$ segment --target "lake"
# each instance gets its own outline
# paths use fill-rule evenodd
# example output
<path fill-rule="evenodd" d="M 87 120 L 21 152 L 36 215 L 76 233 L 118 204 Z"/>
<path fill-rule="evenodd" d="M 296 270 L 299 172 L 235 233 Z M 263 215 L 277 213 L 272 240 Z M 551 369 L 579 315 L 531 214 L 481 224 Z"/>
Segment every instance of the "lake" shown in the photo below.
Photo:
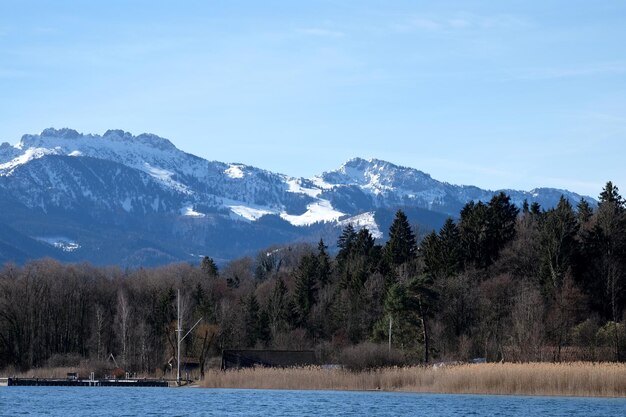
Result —
<path fill-rule="evenodd" d="M 59 416 L 121 415 L 126 416 L 260 416 L 495 416 L 586 416 L 626 416 L 626 399 L 542 397 L 420 394 L 406 393 L 326 391 L 298 391 L 171 388 L 86 388 L 64 387 L 2 387 L 0 391 L 0 416 L 36 415 Z"/>

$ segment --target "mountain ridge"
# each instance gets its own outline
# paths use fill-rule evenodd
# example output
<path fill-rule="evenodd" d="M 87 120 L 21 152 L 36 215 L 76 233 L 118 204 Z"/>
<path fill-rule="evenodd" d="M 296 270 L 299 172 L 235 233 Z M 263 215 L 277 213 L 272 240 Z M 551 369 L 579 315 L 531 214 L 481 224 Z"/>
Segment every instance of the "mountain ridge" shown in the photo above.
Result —
<path fill-rule="evenodd" d="M 48 128 L 38 135 L 24 135 L 16 145 L 0 144 L 0 191 L 8 199 L 23 207 L 18 214 L 0 216 L 0 221 L 42 242 L 51 242 L 52 237 L 37 232 L 42 223 L 64 239 L 56 247 L 64 247 L 64 242 L 77 242 L 73 254 L 78 259 L 97 243 L 90 232 L 100 230 L 147 254 L 146 248 L 137 248 L 145 235 L 148 247 L 164 254 L 163 259 L 189 260 L 192 254 L 212 254 L 218 246 L 215 232 L 240 234 L 251 242 L 231 242 L 231 247 L 217 250 L 225 259 L 260 249 L 262 243 L 280 243 L 324 237 L 331 240 L 339 227 L 352 221 L 360 227 L 369 227 L 379 240 L 384 238 L 385 225 L 378 220 L 389 217 L 382 213 L 404 208 L 429 221 L 425 227 L 436 228 L 447 216 L 456 217 L 461 207 L 468 201 L 486 201 L 501 190 L 485 190 L 469 185 L 456 185 L 434 179 L 425 172 L 378 159 L 351 158 L 336 169 L 308 178 L 298 178 L 243 164 L 207 160 L 178 149 L 171 141 L 153 134 L 134 135 L 123 130 L 107 130 L 103 135 L 83 134 L 71 129 Z M 554 206 L 562 194 L 574 204 L 583 197 L 595 205 L 595 200 L 569 191 L 551 188 L 538 188 L 530 191 L 506 190 L 515 204 L 538 202 L 545 208 Z M 108 255 L 103 257 L 114 263 L 124 263 L 123 259 Z M 54 227 L 46 222 L 52 216 L 62 220 Z M 76 225 L 69 231 L 62 225 L 64 221 Z M 95 250 L 85 258 L 91 260 L 98 254 Z M 274 233 L 277 241 L 271 242 Z"/>

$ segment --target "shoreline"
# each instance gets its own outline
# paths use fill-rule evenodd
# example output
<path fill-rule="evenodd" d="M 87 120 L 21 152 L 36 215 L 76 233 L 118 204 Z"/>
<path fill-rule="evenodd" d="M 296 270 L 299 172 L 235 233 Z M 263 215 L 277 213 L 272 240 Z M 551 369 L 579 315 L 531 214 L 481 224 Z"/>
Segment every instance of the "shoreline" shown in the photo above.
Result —
<path fill-rule="evenodd" d="M 418 394 L 431 395 L 454 396 L 484 396 L 507 397 L 559 398 L 588 398 L 611 399 L 622 399 L 626 400 L 626 395 L 622 396 L 586 395 L 542 394 L 526 394 L 514 393 L 516 394 L 479 392 L 465 393 L 443 392 L 421 391 L 391 390 L 378 390 L 372 389 L 368 390 L 348 389 L 311 389 L 281 388 L 247 388 L 243 387 L 235 388 L 226 388 L 204 387 L 200 384 L 194 385 L 169 388 L 189 388 L 207 390 L 234 390 L 257 391 L 299 391 L 304 392 L 308 391 L 315 392 L 326 392 L 379 393 L 404 394 Z"/>
<path fill-rule="evenodd" d="M 223 371 L 216 369 L 208 369 L 203 381 L 192 380 L 190 384 L 174 388 L 230 389 L 253 390 L 374 392 L 464 395 L 500 395 L 504 396 L 626 398 L 626 363 L 573 362 L 569 363 L 498 363 L 449 365 L 436 368 L 429 366 L 417 366 L 382 368 L 359 371 L 352 371 L 345 369 L 331 369 L 313 366 L 297 368 L 251 368 Z M 76 371 L 76 368 L 38 368 L 22 374 L 19 378 L 61 378 L 65 371 Z"/>
<path fill-rule="evenodd" d="M 500 395 L 523 396 L 568 397 L 626 398 L 626 364 L 616 363 L 578 363 L 477 364 L 457 365 L 436 369 L 429 367 L 384 368 L 375 370 L 355 372 L 344 370 L 331 370 L 313 367 L 284 369 L 268 368 L 257 368 L 227 371 L 210 371 L 199 385 L 204 388 L 350 391 L 474 395 Z"/>

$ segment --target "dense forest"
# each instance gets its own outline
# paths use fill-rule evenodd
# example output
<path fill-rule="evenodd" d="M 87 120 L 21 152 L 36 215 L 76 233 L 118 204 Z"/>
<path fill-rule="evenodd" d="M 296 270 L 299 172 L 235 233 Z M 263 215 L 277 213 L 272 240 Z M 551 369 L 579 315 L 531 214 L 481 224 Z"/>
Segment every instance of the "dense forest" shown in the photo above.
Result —
<path fill-rule="evenodd" d="M 488 203 L 469 202 L 455 219 L 449 219 L 439 231 L 425 232 L 411 226 L 403 211 L 398 211 L 384 244 L 377 242 L 368 230 L 347 225 L 338 240 L 338 253 L 332 257 L 323 241 L 317 245 L 299 244 L 269 248 L 255 256 L 234 260 L 218 270 L 211 257 L 205 257 L 199 266 L 179 264 L 154 269 L 122 270 L 115 268 L 98 268 L 85 264 L 62 264 L 45 258 L 22 266 L 6 264 L 0 272 L 0 367 L 19 370 L 65 363 L 70 360 L 106 361 L 113 354 L 120 366 L 139 372 L 166 371 L 176 356 L 176 290 L 181 289 L 185 328 L 203 318 L 184 343 L 182 356 L 197 358 L 203 365 L 227 348 L 315 349 L 324 361 L 343 361 L 347 352 L 356 357 L 376 349 L 386 353 L 389 338 L 393 347 L 388 359 L 415 363 L 483 357 L 490 361 L 626 360 L 626 205 L 616 186 L 608 182 L 600 195 L 598 207 L 583 200 L 573 205 L 563 197 L 557 206 L 546 210 L 536 204 L 515 207 L 505 193 L 494 196 Z"/>

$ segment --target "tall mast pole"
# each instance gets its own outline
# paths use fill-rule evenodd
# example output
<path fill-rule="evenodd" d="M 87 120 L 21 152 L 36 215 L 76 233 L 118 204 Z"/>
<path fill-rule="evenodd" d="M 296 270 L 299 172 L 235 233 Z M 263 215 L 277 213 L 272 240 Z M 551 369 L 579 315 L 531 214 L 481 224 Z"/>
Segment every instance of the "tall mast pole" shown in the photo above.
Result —
<path fill-rule="evenodd" d="M 181 324 L 180 297 L 180 288 L 177 291 L 177 380 L 177 385 L 180 385 L 180 368 L 181 352 L 180 354 L 181 346 L 181 336 L 182 328 Z"/>
<path fill-rule="evenodd" d="M 178 385 L 180 386 L 181 376 L 180 370 L 181 356 L 181 343 L 196 327 L 203 319 L 202 317 L 190 328 L 184 336 L 182 336 L 182 320 L 181 309 L 180 288 L 177 291 L 177 330 L 176 328 L 177 336 L 177 376 L 176 380 Z"/>

